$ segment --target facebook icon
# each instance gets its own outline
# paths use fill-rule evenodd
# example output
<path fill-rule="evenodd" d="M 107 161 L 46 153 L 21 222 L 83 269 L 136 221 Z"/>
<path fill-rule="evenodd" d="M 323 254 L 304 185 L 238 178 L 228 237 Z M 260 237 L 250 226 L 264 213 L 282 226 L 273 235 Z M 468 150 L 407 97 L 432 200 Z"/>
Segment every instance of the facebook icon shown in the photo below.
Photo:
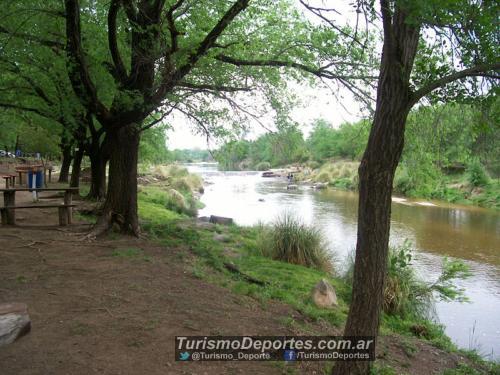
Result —
<path fill-rule="evenodd" d="M 286 350 L 284 351 L 284 355 L 283 357 L 285 361 L 295 361 L 297 357 L 296 352 L 293 350 Z"/>

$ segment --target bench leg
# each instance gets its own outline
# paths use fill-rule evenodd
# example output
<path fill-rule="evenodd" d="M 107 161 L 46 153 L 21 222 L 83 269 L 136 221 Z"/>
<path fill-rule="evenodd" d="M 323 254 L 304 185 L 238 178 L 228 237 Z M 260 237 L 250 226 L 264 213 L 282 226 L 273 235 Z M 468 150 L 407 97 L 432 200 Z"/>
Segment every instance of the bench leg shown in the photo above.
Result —
<path fill-rule="evenodd" d="M 68 225 L 68 216 L 67 207 L 60 207 L 58 208 L 59 218 L 59 224 L 60 226 L 64 226 Z"/>
<path fill-rule="evenodd" d="M 11 206 L 15 206 L 15 191 L 5 191 L 4 194 L 4 204 L 6 207 Z M 6 224 L 13 225 L 17 224 L 16 223 L 15 214 L 15 210 L 11 209 L 5 209 L 4 208 L 6 217 L 5 215 Z M 2 216 L 2 220 L 3 222 L 3 218 Z"/>
<path fill-rule="evenodd" d="M 3 225 L 7 225 L 8 223 L 7 213 L 7 209 L 3 208 L 0 208 L 1 220 L 1 224 Z"/>
<path fill-rule="evenodd" d="M 64 204 L 67 205 L 71 205 L 72 203 L 72 199 L 73 193 L 70 191 L 66 191 L 64 197 Z M 67 207 L 67 222 L 68 224 L 72 224 L 72 211 L 73 213 L 72 207 Z"/>

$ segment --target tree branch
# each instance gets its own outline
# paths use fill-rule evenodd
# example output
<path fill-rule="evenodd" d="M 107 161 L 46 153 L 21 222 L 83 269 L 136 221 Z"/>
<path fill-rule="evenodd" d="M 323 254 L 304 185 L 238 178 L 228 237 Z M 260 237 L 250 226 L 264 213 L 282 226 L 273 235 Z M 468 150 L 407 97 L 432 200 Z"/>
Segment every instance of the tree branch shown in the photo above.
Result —
<path fill-rule="evenodd" d="M 52 116 L 44 112 L 37 108 L 28 107 L 18 104 L 8 103 L 4 103 L 0 102 L 0 107 L 11 109 L 15 109 L 27 112 L 31 112 L 48 119 L 56 121 Z"/>
<path fill-rule="evenodd" d="M 491 78 L 500 79 L 498 75 L 494 76 L 488 73 L 489 72 L 493 71 L 497 72 L 500 71 L 500 63 L 493 63 L 491 64 L 482 64 L 466 69 L 453 73 L 436 80 L 417 90 L 412 93 L 410 100 L 410 104 L 412 105 L 416 104 L 419 100 L 430 93 L 434 90 L 454 81 L 462 79 L 467 77 L 480 76 L 486 76 Z"/>
<path fill-rule="evenodd" d="M 108 42 L 110 51 L 113 61 L 115 74 L 119 81 L 124 84 L 127 80 L 127 73 L 120 54 L 118 46 L 117 37 L 117 17 L 121 4 L 120 0 L 112 0 L 109 8 L 108 15 Z"/>
<path fill-rule="evenodd" d="M 180 82 L 177 86 L 191 89 L 196 90 L 206 90 L 219 91 L 232 92 L 247 91 L 251 91 L 251 88 L 247 87 L 240 87 L 220 85 L 202 84 L 196 84 L 188 82 Z"/>
<path fill-rule="evenodd" d="M 246 60 L 238 59 L 222 54 L 218 54 L 215 58 L 220 61 L 238 66 L 285 67 L 289 67 L 310 73 L 320 78 L 337 79 L 341 80 L 352 79 L 375 79 L 378 77 L 370 76 L 352 76 L 354 75 L 347 76 L 336 74 L 326 69 L 326 67 L 332 66 L 329 64 L 324 67 L 315 68 L 300 63 L 277 60 Z"/>
<path fill-rule="evenodd" d="M 148 124 L 142 127 L 141 127 L 140 131 L 142 132 L 148 129 L 161 122 L 166 117 L 170 114 L 171 114 L 173 110 L 177 108 L 178 103 L 175 103 L 168 111 L 164 112 L 160 118 L 155 120 Z"/>
<path fill-rule="evenodd" d="M 82 48 L 81 41 L 79 0 L 65 0 L 66 18 L 66 35 L 67 39 L 66 48 L 68 59 L 67 64 L 69 76 L 74 90 L 77 94 L 83 105 L 91 110 L 96 116 L 103 126 L 109 117 L 109 110 L 99 101 L 96 88 L 92 81 Z"/>
<path fill-rule="evenodd" d="M 179 32 L 176 27 L 173 15 L 174 11 L 181 7 L 185 0 L 179 0 L 171 6 L 167 12 L 166 17 L 167 22 L 170 35 L 171 43 L 170 47 L 167 54 L 172 54 L 178 50 L 178 46 L 177 39 Z"/>
<path fill-rule="evenodd" d="M 188 61 L 174 72 L 169 80 L 163 83 L 154 95 L 154 102 L 160 102 L 168 91 L 169 91 L 174 87 L 189 73 L 200 58 L 206 54 L 209 49 L 213 47 L 217 39 L 224 31 L 234 18 L 248 6 L 250 0 L 237 0 L 223 16 L 209 33 L 205 37 L 194 52 L 191 53 L 188 57 Z"/>
<path fill-rule="evenodd" d="M 9 36 L 22 39 L 26 41 L 34 42 L 47 47 L 64 49 L 64 43 L 58 41 L 41 38 L 37 36 L 24 33 L 12 32 L 0 25 L 0 33 L 9 35 Z"/>

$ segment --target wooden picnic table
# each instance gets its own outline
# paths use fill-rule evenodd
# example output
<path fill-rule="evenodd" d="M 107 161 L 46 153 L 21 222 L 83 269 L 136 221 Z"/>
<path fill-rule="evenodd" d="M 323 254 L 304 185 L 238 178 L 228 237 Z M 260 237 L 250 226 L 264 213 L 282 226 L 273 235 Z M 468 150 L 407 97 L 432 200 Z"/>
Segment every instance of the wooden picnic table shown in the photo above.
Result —
<path fill-rule="evenodd" d="M 59 214 L 59 224 L 62 226 L 72 223 L 72 208 L 76 206 L 72 202 L 73 193 L 78 191 L 78 188 L 68 187 L 63 188 L 40 188 L 36 189 L 24 188 L 18 188 L 0 189 L 0 193 L 3 193 L 4 201 L 4 206 L 0 207 L 1 221 L 2 225 L 16 225 L 15 212 L 16 209 L 50 208 L 58 208 Z M 16 206 L 15 201 L 16 192 L 25 192 L 27 191 L 32 192 L 55 191 L 53 192 L 64 191 L 64 199 L 62 204 L 37 204 Z"/>

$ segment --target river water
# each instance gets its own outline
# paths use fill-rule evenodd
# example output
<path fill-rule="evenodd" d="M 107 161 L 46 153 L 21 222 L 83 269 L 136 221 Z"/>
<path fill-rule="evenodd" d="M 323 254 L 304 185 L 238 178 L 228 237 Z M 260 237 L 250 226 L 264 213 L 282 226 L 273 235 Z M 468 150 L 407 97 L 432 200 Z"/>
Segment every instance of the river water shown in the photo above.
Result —
<path fill-rule="evenodd" d="M 473 207 L 452 205 L 441 202 L 425 202 L 421 200 L 407 200 L 395 198 L 392 205 L 391 244 L 397 245 L 409 238 L 415 250 L 414 262 L 421 276 L 428 281 L 434 281 L 440 273 L 443 257 L 463 259 L 469 266 L 474 276 L 460 282 L 460 286 L 465 290 L 470 303 L 442 302 L 436 303 L 436 311 L 439 322 L 443 324 L 447 333 L 458 346 L 468 349 L 477 349 L 484 357 L 500 360 L 500 212 Z M 253 225 L 259 222 L 270 222 L 283 211 L 292 211 L 304 221 L 320 227 L 328 241 L 329 247 L 336 255 L 340 264 L 352 252 L 356 245 L 357 193 L 330 189 L 319 191 L 300 185 L 298 190 L 286 190 L 287 182 L 285 178 L 262 178 L 260 172 L 218 172 L 216 164 L 189 164 L 188 168 L 191 172 L 200 174 L 206 182 L 204 194 L 201 199 L 206 206 L 198 212 L 200 216 L 218 215 L 232 217 L 238 225 Z"/>

